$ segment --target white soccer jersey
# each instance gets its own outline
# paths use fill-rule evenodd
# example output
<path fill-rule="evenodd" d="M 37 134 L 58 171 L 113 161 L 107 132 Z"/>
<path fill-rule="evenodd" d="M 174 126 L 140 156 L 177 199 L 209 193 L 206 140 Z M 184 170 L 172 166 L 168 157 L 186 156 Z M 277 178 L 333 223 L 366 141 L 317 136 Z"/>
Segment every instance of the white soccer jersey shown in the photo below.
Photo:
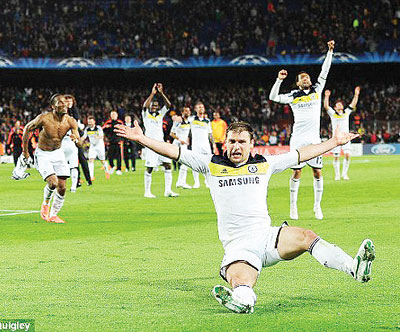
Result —
<path fill-rule="evenodd" d="M 230 242 L 243 236 L 250 237 L 261 232 L 266 232 L 271 224 L 266 201 L 269 180 L 272 174 L 279 172 L 298 164 L 298 151 L 272 156 L 264 157 L 260 155 L 250 157 L 247 163 L 237 168 L 227 157 L 193 152 L 193 151 L 181 149 L 179 161 L 196 171 L 205 174 L 217 214 L 219 237 L 225 249 Z"/>
<path fill-rule="evenodd" d="M 149 109 L 144 108 L 142 112 L 142 116 L 145 129 L 145 135 L 151 138 L 155 139 L 159 141 L 164 141 L 163 126 L 163 118 L 168 111 L 167 107 L 163 106 L 159 111 L 155 113 L 151 113 Z"/>
<path fill-rule="evenodd" d="M 349 105 L 344 111 L 342 115 L 338 114 L 332 107 L 329 107 L 327 111 L 330 117 L 332 126 L 332 131 L 334 132 L 339 125 L 339 127 L 340 131 L 345 132 L 349 132 L 349 123 L 350 115 L 352 111 L 352 109 Z"/>
<path fill-rule="evenodd" d="M 202 119 L 201 120 L 198 116 L 194 116 L 189 118 L 191 129 L 191 143 L 193 151 L 198 152 L 205 154 L 211 154 L 211 150 L 209 138 L 210 133 L 212 136 L 212 129 L 210 120 L 206 118 Z"/>
<path fill-rule="evenodd" d="M 174 133 L 179 139 L 184 141 L 187 142 L 191 127 L 190 123 L 184 120 L 181 122 L 174 122 L 173 127 L 172 125 L 171 133 Z M 177 145 L 181 145 L 179 141 L 175 139 L 173 142 L 173 144 Z"/>
<path fill-rule="evenodd" d="M 104 146 L 104 133 L 102 128 L 98 125 L 96 125 L 96 126 L 92 128 L 88 126 L 88 127 L 85 128 L 83 137 L 85 140 L 87 136 L 89 138 L 90 146 L 95 147 L 99 147 Z"/>
<path fill-rule="evenodd" d="M 303 145 L 320 143 L 320 125 L 322 93 L 331 64 L 333 52 L 329 50 L 322 66 L 322 69 L 316 84 L 311 87 L 310 90 L 302 90 L 298 89 L 286 94 L 279 94 L 279 90 L 280 86 L 283 81 L 278 78 L 271 90 L 270 99 L 276 102 L 290 105 L 294 116 L 294 124 L 290 143 L 295 145 L 297 147 Z"/>

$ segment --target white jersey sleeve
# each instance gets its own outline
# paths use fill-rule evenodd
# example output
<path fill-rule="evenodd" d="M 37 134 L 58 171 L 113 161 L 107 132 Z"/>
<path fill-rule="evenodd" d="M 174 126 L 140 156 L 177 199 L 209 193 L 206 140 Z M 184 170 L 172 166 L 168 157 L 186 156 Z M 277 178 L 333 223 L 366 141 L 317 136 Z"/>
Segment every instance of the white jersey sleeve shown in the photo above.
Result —
<path fill-rule="evenodd" d="M 283 81 L 278 78 L 277 78 L 271 90 L 269 97 L 269 99 L 275 102 L 281 103 L 284 104 L 288 104 L 293 101 L 293 96 L 292 92 L 285 94 L 279 94 L 279 90 L 281 85 Z"/>
<path fill-rule="evenodd" d="M 104 137 L 104 133 L 102 128 L 100 127 L 102 126 L 97 126 L 98 130 L 98 133 L 99 139 L 103 139 Z"/>
<path fill-rule="evenodd" d="M 180 123 L 178 122 L 173 122 L 172 128 L 171 129 L 171 133 L 175 134 L 175 135 L 177 134 L 177 130 L 179 126 Z"/>
<path fill-rule="evenodd" d="M 203 154 L 194 152 L 190 150 L 184 149 L 180 149 L 180 154 L 179 159 L 178 161 L 191 168 L 195 171 L 205 174 L 209 172 L 209 164 L 211 160 L 212 156 L 211 154 Z"/>
<path fill-rule="evenodd" d="M 168 109 L 165 105 L 161 108 L 160 113 L 163 118 L 168 111 Z"/>
<path fill-rule="evenodd" d="M 328 115 L 332 117 L 333 115 L 334 117 L 335 112 L 333 108 L 331 107 L 329 107 L 327 111 Z"/>
<path fill-rule="evenodd" d="M 285 170 L 291 167 L 295 166 L 299 164 L 299 154 L 297 150 L 295 150 L 290 152 L 276 155 L 267 156 L 266 159 L 270 166 L 269 171 L 273 174 L 284 171 Z"/>
<path fill-rule="evenodd" d="M 328 51 L 324 61 L 322 67 L 320 74 L 318 77 L 317 82 L 315 86 L 318 93 L 321 94 L 325 86 L 327 77 L 331 66 L 333 54 L 333 51 Z"/>

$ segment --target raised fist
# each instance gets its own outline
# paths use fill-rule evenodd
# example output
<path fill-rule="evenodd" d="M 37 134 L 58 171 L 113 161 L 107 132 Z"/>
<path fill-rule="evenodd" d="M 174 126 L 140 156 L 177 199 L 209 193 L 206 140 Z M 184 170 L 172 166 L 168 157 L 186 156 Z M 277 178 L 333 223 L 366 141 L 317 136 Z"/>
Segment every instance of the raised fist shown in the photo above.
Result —
<path fill-rule="evenodd" d="M 288 73 L 286 70 L 281 70 L 280 72 L 279 70 L 278 77 L 280 80 L 283 80 L 287 77 Z"/>
<path fill-rule="evenodd" d="M 331 95 L 331 91 L 330 90 L 326 90 L 325 92 L 325 96 L 328 97 Z"/>

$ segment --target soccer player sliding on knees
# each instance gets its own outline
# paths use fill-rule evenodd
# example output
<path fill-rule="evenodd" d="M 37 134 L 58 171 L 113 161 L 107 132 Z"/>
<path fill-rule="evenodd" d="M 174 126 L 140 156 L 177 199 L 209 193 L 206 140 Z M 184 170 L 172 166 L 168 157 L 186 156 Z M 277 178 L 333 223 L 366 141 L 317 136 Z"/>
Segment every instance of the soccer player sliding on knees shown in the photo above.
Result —
<path fill-rule="evenodd" d="M 268 267 L 276 264 L 280 261 L 293 259 L 308 251 L 318 262 L 327 267 L 342 271 L 361 282 L 370 281 L 372 261 L 375 257 L 374 245 L 368 238 L 363 241 L 355 257 L 351 257 L 340 248 L 322 239 L 312 231 L 296 227 L 289 226 L 286 222 L 277 227 L 272 226 L 266 201 L 269 178 L 274 174 L 316 157 L 340 145 L 343 145 L 359 135 L 351 133 L 345 133 L 337 129 L 334 136 L 323 143 L 301 147 L 288 153 L 264 157 L 256 154 L 253 158 L 250 152 L 254 145 L 253 130 L 247 122 L 234 122 L 227 128 L 226 151 L 224 155 L 206 155 L 183 149 L 174 145 L 152 139 L 144 135 L 136 120 L 133 128 L 120 125 L 116 128 L 117 135 L 133 140 L 158 153 L 181 163 L 206 176 L 217 213 L 219 237 L 225 251 L 220 270 L 221 277 L 230 284 L 231 288 L 218 285 L 213 288 L 213 295 L 220 304 L 237 313 L 253 313 L 256 302 L 256 295 L 253 288 L 263 267 Z"/>

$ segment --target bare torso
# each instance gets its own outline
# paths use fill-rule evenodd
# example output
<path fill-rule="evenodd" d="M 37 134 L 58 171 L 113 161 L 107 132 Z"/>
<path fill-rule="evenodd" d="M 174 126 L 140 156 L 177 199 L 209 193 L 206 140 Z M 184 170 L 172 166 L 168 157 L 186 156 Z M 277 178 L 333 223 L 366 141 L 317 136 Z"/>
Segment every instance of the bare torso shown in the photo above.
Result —
<path fill-rule="evenodd" d="M 67 114 L 63 114 L 62 116 L 57 115 L 53 112 L 49 112 L 42 115 L 40 121 L 40 129 L 38 146 L 41 150 L 48 151 L 53 151 L 60 148 L 62 140 L 69 130 L 76 127 L 76 121 L 72 117 Z"/>

